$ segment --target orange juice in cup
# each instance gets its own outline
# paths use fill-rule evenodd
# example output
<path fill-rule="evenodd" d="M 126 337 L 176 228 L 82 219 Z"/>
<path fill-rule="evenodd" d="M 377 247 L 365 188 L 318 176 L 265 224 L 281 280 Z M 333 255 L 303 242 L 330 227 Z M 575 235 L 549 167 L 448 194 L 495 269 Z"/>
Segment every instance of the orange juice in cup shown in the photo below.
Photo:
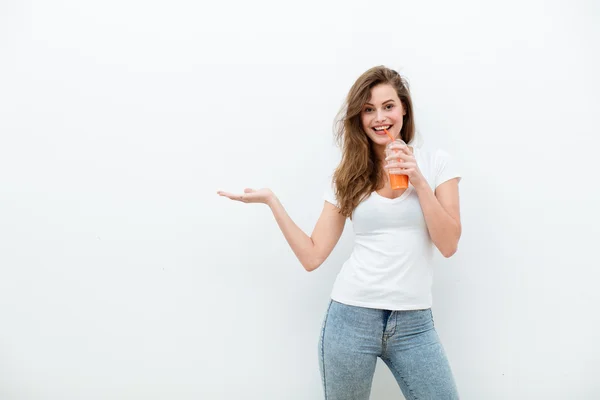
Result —
<path fill-rule="evenodd" d="M 391 187 L 394 190 L 403 189 L 407 189 L 409 180 L 407 175 L 402 175 L 394 174 L 390 173 L 389 175 Z"/>
<path fill-rule="evenodd" d="M 400 168 L 389 169 L 389 177 L 392 190 L 407 189 L 409 180 L 407 175 L 399 174 L 397 173 L 402 171 Z M 385 150 L 386 157 L 393 155 L 400 151 L 396 149 L 394 150 L 386 148 L 386 152 Z M 392 141 L 391 144 L 395 141 L 392 135 L 388 131 L 384 129 L 385 133 L 389 136 Z M 397 141 L 404 143 L 402 140 L 398 139 Z M 396 160 L 391 160 L 388 162 L 396 162 Z"/>

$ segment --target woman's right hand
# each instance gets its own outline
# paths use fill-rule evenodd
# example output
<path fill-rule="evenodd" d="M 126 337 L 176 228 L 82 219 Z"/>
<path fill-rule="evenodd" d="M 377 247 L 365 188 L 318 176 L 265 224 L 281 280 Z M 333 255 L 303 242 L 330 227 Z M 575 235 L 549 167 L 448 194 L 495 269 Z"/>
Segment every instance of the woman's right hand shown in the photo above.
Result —
<path fill-rule="evenodd" d="M 232 200 L 239 201 L 246 203 L 260 203 L 269 204 L 273 200 L 275 196 L 273 192 L 269 188 L 264 188 L 256 190 L 248 188 L 245 188 L 243 194 L 235 194 L 222 191 L 217 192 L 220 196 L 227 197 Z"/>

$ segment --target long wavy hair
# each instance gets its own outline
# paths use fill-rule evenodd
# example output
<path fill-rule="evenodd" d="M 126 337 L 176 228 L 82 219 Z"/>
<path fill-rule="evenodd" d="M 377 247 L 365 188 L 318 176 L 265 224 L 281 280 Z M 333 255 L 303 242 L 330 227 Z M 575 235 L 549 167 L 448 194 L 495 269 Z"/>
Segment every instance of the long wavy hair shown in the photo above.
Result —
<path fill-rule="evenodd" d="M 415 136 L 415 126 L 412 102 L 408 82 L 398 72 L 383 66 L 377 66 L 366 71 L 358 78 L 351 88 L 341 109 L 336 118 L 336 131 L 335 136 L 337 144 L 342 150 L 342 158 L 333 175 L 334 189 L 342 214 L 350 219 L 356 207 L 374 191 L 381 189 L 385 184 L 385 171 L 381 168 L 380 157 L 374 148 L 374 144 L 363 129 L 361 118 L 361 113 L 365 104 L 371 98 L 371 89 L 380 84 L 388 84 L 394 87 L 406 113 L 403 118 L 403 126 L 400 133 L 400 139 L 409 144 Z"/>

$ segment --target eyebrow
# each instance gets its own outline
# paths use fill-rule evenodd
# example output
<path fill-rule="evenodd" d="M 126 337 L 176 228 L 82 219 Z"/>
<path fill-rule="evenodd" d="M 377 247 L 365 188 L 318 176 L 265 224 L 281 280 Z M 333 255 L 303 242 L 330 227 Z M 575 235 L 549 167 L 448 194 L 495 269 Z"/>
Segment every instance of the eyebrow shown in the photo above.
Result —
<path fill-rule="evenodd" d="M 394 100 L 392 99 L 390 99 L 386 101 L 381 104 L 385 104 L 389 102 L 393 102 Z M 367 103 L 364 104 L 367 105 L 373 106 L 373 104 L 367 102 Z"/>

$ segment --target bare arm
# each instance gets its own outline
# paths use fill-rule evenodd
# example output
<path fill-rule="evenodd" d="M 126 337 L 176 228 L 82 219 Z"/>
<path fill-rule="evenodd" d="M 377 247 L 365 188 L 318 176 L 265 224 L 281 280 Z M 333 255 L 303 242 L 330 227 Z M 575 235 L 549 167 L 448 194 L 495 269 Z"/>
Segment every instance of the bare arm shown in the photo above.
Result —
<path fill-rule="evenodd" d="M 310 272 L 318 268 L 328 257 L 339 240 L 343 231 L 346 218 L 339 213 L 339 208 L 325 201 L 324 207 L 313 231 L 310 237 L 300 229 L 290 217 L 277 197 L 268 189 L 262 189 L 258 190 L 246 189 L 244 195 L 238 195 L 222 192 L 217 192 L 221 195 L 237 201 L 263 203 L 267 204 L 272 211 L 276 221 L 284 236 L 294 253 L 305 269 Z"/>
<path fill-rule="evenodd" d="M 456 252 L 461 234 L 460 209 L 459 204 L 458 179 L 454 178 L 438 186 L 434 193 L 426 182 L 415 188 L 419 197 L 419 201 L 423 212 L 431 239 L 436 246 L 445 257 L 450 257 Z"/>
<path fill-rule="evenodd" d="M 383 167 L 391 173 L 407 175 L 416 190 L 429 233 L 434 244 L 445 257 L 450 257 L 456 252 L 461 234 L 461 227 L 459 205 L 458 178 L 451 179 L 441 184 L 433 191 L 420 171 L 412 150 L 406 144 L 394 142 L 388 145 L 390 149 L 399 149 L 398 153 L 385 157 L 388 164 Z M 401 159 L 397 162 L 393 162 L 394 159 Z M 398 167 L 400 171 L 394 171 Z"/>
<path fill-rule="evenodd" d="M 289 216 L 275 195 L 268 204 L 272 211 L 276 221 L 293 251 L 305 269 L 309 272 L 316 269 L 326 260 L 341 237 L 345 223 L 345 217 L 340 214 L 338 208 L 328 202 L 324 202 L 324 207 L 313 231 L 310 237 L 301 230 L 293 221 Z"/>

